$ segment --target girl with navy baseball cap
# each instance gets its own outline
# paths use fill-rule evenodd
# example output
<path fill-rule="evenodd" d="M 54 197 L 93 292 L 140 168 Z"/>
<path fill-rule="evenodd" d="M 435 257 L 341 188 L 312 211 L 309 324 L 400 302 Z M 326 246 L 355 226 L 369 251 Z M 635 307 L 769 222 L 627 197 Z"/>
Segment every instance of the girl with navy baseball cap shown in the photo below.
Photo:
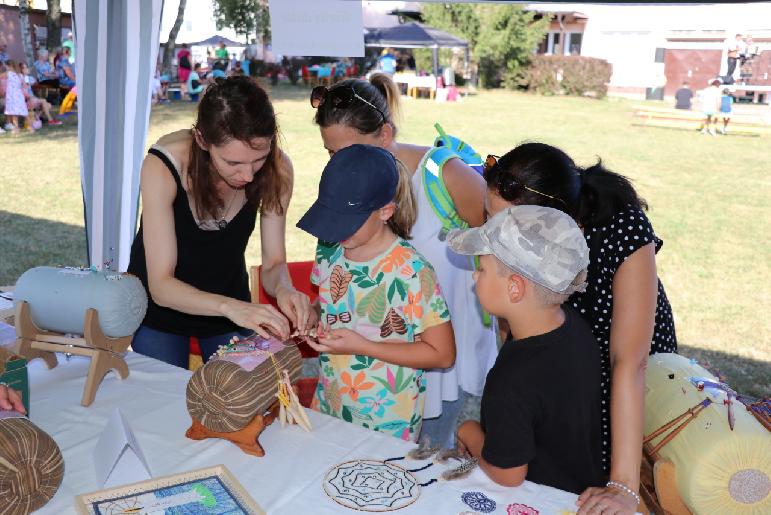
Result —
<path fill-rule="evenodd" d="M 322 173 L 318 198 L 296 226 L 320 239 L 311 280 L 319 286 L 319 308 L 322 321 L 315 339 L 309 339 L 308 344 L 320 353 L 320 376 L 312 405 L 314 409 L 373 430 L 389 433 L 404 440 L 416 441 L 421 429 L 425 394 L 424 369 L 452 367 L 455 360 L 455 341 L 446 302 L 442 296 L 433 268 L 407 241 L 416 216 L 415 202 L 406 171 L 386 149 L 368 145 L 352 145 L 334 154 Z"/>

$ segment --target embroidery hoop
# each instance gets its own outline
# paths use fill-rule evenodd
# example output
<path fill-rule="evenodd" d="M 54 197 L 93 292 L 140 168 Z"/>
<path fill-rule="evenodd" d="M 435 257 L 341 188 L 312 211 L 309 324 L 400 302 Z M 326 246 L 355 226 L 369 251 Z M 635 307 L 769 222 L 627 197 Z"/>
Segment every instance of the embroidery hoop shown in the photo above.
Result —
<path fill-rule="evenodd" d="M 412 472 L 400 466 L 393 463 L 381 460 L 367 459 L 357 459 L 336 464 L 330 468 L 323 480 L 323 488 L 326 495 L 338 504 L 346 508 L 357 511 L 370 512 L 383 512 L 396 511 L 407 507 L 413 504 L 420 497 L 421 491 L 421 486 L 419 482 Z M 395 471 L 413 483 L 409 490 L 412 495 L 411 499 L 404 503 L 397 506 L 383 506 L 363 507 L 355 505 L 353 502 L 345 503 L 339 498 L 335 496 L 335 492 L 330 492 L 330 482 L 338 474 L 340 469 L 347 465 L 360 465 L 363 464 L 375 465 L 379 467 L 385 467 Z"/>

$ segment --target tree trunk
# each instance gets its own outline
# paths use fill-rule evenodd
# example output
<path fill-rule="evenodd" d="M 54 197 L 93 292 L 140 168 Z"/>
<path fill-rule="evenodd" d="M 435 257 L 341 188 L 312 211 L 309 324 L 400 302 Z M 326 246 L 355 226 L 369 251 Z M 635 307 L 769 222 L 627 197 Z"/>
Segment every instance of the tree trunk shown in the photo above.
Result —
<path fill-rule="evenodd" d="M 171 78 L 171 70 L 172 62 L 175 52 L 176 39 L 182 23 L 186 6 L 186 0 L 180 0 L 176 20 L 169 34 L 167 42 L 164 49 L 163 62 L 163 72 Z"/>
<path fill-rule="evenodd" d="M 20 0 L 19 3 L 20 23 L 21 33 L 25 57 L 27 64 L 30 69 L 33 69 L 34 59 L 33 45 L 29 21 L 29 0 Z"/>
<path fill-rule="evenodd" d="M 60 0 L 47 0 L 47 38 L 46 45 L 49 51 L 61 46 L 62 41 L 61 34 L 61 11 Z"/>

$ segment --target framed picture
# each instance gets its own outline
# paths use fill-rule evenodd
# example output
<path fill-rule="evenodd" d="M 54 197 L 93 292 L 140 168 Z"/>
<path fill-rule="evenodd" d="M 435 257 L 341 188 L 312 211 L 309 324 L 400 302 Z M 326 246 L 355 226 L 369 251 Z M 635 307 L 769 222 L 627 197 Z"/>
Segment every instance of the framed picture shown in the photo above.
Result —
<path fill-rule="evenodd" d="M 83 515 L 107 515 L 130 514 L 135 515 L 155 513 L 184 513 L 188 515 L 222 515 L 226 514 L 265 515 L 265 511 L 256 503 L 224 465 L 216 466 L 158 478 L 77 496 L 75 502 L 78 512 Z"/>

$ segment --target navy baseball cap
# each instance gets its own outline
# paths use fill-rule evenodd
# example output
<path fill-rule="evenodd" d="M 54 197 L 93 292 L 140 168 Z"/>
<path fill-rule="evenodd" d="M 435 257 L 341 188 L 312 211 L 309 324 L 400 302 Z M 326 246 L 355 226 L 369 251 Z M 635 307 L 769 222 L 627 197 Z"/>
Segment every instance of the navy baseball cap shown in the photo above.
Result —
<path fill-rule="evenodd" d="M 324 168 L 320 179 L 318 198 L 297 224 L 297 227 L 326 242 L 340 242 L 352 236 L 366 221 L 371 214 L 394 200 L 398 183 L 398 171 L 395 159 L 391 153 L 382 148 L 370 145 L 354 144 L 335 153 Z"/>

